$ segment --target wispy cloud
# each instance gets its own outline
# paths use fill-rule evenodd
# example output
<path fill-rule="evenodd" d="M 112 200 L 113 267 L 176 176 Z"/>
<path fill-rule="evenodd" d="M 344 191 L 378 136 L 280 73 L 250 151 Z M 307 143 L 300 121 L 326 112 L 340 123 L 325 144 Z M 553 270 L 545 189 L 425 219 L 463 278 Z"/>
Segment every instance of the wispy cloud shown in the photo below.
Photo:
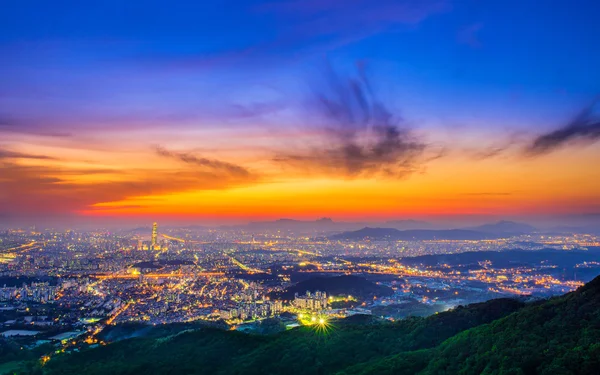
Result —
<path fill-rule="evenodd" d="M 7 159 L 25 159 L 48 160 L 56 160 L 56 158 L 50 156 L 24 153 L 12 151 L 6 149 L 0 148 L 0 160 Z"/>
<path fill-rule="evenodd" d="M 362 65 L 358 63 L 358 73 L 356 77 L 342 78 L 329 64 L 326 71 L 325 86 L 316 88 L 312 104 L 314 112 L 319 113 L 322 121 L 320 125 L 323 137 L 316 143 L 297 151 L 290 150 L 279 152 L 274 161 L 290 163 L 305 168 L 314 168 L 328 172 L 338 173 L 350 177 L 379 174 L 400 177 L 415 172 L 423 161 L 422 157 L 427 146 L 401 117 L 394 116 L 376 96 Z"/>
<path fill-rule="evenodd" d="M 56 131 L 56 125 L 48 128 L 36 122 L 21 120 L 12 116 L 4 115 L 0 115 L 0 133 L 8 133 L 25 134 L 42 136 L 53 137 L 68 137 L 72 134 L 62 131 Z"/>
<path fill-rule="evenodd" d="M 182 152 L 170 151 L 160 146 L 155 146 L 155 150 L 157 154 L 163 157 L 175 159 L 185 163 L 190 164 L 216 172 L 223 172 L 234 176 L 243 177 L 250 177 L 250 172 L 245 168 L 235 164 L 214 159 L 210 159 L 202 157 L 198 157 L 190 153 Z"/>
<path fill-rule="evenodd" d="M 152 63 L 167 64 L 197 68 L 202 67 L 214 67 L 246 61 L 265 61 L 292 57 L 297 58 L 299 54 L 333 49 L 362 40 L 378 33 L 387 31 L 401 25 L 415 25 L 434 15 L 450 9 L 450 2 L 446 0 L 380 0 L 376 1 L 362 0 L 285 0 L 263 3 L 252 6 L 248 9 L 255 16 L 264 18 L 264 27 L 270 30 L 275 37 L 267 38 L 232 49 L 210 54 L 199 52 L 174 55 L 171 51 L 155 51 L 148 55 L 139 55 L 135 58 Z"/>
<path fill-rule="evenodd" d="M 516 148 L 521 146 L 530 140 L 528 135 L 521 131 L 515 131 L 508 133 L 504 136 L 500 136 L 494 135 L 494 137 L 488 135 L 483 138 L 482 144 L 475 148 L 464 150 L 466 154 L 476 160 L 482 160 L 489 159 L 505 155 Z M 487 145 L 485 141 L 493 138 Z"/>
<path fill-rule="evenodd" d="M 411 1 L 407 0 L 382 0 L 374 2 L 367 0 L 292 0 L 268 3 L 259 6 L 258 10 L 273 13 L 290 21 L 297 21 L 291 27 L 292 33 L 306 37 L 312 37 L 318 35 L 342 34 L 355 33 L 359 30 L 379 31 L 395 24 L 415 24 L 420 22 L 431 15 L 449 9 L 448 1 L 436 0 Z"/>
<path fill-rule="evenodd" d="M 555 130 L 539 135 L 530 143 L 526 149 L 526 153 L 533 156 L 537 155 L 546 154 L 551 152 L 570 143 L 593 142 L 600 140 L 600 116 L 595 112 L 598 100 L 595 100 L 592 104 L 587 107 L 571 121 L 564 126 Z"/>

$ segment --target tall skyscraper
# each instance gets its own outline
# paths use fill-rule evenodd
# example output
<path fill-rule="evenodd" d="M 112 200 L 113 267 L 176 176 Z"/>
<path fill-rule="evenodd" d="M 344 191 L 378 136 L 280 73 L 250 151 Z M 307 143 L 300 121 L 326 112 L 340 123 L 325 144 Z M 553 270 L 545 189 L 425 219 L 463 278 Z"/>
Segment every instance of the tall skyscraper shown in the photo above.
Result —
<path fill-rule="evenodd" d="M 154 221 L 152 229 L 151 246 L 152 249 L 155 249 L 157 244 L 157 235 L 158 237 L 157 228 L 157 223 L 155 222 Z"/>

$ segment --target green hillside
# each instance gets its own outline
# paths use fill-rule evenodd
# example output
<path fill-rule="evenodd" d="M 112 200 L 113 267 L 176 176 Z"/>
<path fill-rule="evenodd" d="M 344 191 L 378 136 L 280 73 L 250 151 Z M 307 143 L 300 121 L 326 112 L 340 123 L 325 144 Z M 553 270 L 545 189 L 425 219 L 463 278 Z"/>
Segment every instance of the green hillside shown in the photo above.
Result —
<path fill-rule="evenodd" d="M 326 332 L 305 327 L 270 336 L 258 336 L 207 328 L 161 338 L 135 338 L 114 343 L 107 346 L 53 359 L 42 370 L 48 374 L 256 374 L 337 374 L 341 375 L 360 374 L 540 374 L 598 374 L 600 367 L 600 277 L 575 292 L 546 301 L 527 305 L 510 299 L 501 299 L 459 308 L 426 318 L 412 318 L 393 323 L 358 319 L 334 322 Z"/>
<path fill-rule="evenodd" d="M 597 278 L 577 291 L 535 306 L 531 306 L 507 317 L 456 335 L 442 344 L 434 357 L 430 361 L 423 374 L 454 374 L 459 372 L 469 374 L 537 374 L 541 375 L 584 374 L 600 374 L 600 278 Z"/>

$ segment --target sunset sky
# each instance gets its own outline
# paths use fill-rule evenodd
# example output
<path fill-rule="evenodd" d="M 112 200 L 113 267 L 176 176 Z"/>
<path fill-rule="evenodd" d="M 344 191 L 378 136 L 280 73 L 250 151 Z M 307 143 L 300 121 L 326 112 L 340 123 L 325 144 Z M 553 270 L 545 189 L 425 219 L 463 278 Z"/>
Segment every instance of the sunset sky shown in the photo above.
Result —
<path fill-rule="evenodd" d="M 457 218 L 540 220 L 544 218 L 575 218 L 583 223 L 600 217 L 600 104 L 594 103 L 600 93 L 599 1 L 586 1 L 316 0 L 266 1 L 35 1 L 9 0 L 3 3 L 0 18 L 0 222 L 8 223 L 111 221 L 240 222 L 281 218 L 385 221 L 406 218 L 442 219 Z"/>

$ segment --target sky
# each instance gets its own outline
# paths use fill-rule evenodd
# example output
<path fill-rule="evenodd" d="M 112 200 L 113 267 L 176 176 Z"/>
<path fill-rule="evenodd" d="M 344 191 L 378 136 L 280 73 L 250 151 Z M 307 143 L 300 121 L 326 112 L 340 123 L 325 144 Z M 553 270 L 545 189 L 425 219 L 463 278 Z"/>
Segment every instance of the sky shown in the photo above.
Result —
<path fill-rule="evenodd" d="M 0 18 L 0 221 L 9 224 L 159 221 L 232 223 L 282 218 L 386 221 L 409 218 L 434 220 L 503 219 L 589 223 L 600 218 L 600 122 L 597 100 L 600 93 L 599 3 L 595 1 L 396 0 L 170 1 L 66 1 L 6 0 Z"/>

